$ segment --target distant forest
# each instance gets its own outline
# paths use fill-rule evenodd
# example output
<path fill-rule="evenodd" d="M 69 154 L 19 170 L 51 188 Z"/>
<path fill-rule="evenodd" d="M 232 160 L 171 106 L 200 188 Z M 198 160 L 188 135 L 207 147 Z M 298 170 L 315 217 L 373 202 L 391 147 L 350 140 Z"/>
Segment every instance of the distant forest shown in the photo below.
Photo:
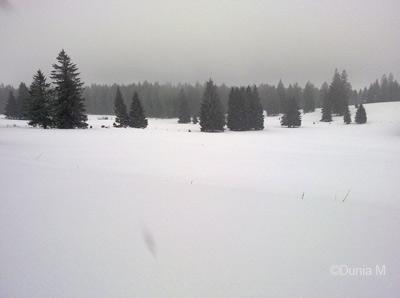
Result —
<path fill-rule="evenodd" d="M 147 116 L 157 118 L 173 118 L 178 117 L 179 109 L 179 95 L 181 90 L 183 90 L 188 101 L 189 105 L 190 114 L 197 117 L 199 112 L 202 98 L 204 92 L 205 84 L 179 84 L 175 85 L 169 84 L 150 83 L 146 81 L 142 83 L 135 83 L 128 85 L 105 85 L 93 84 L 84 88 L 84 95 L 87 114 L 114 114 L 114 101 L 118 86 L 127 105 L 131 102 L 134 92 L 138 93 L 140 97 Z M 268 115 L 272 115 L 276 114 L 276 105 L 280 98 L 279 94 L 283 91 L 287 98 L 295 98 L 300 108 L 303 109 L 312 101 L 317 109 L 321 107 L 324 95 L 328 89 L 328 84 L 324 83 L 320 88 L 308 82 L 303 88 L 296 83 L 285 86 L 281 81 L 276 85 L 262 84 L 258 86 L 258 90 L 264 110 L 266 110 Z M 363 89 L 352 91 L 349 104 L 368 103 L 390 101 L 400 101 L 400 85 L 394 78 L 392 74 L 382 76 L 382 77 Z M 18 96 L 18 88 L 16 89 L 12 86 L 0 84 L 0 113 L 4 113 L 4 108 L 6 104 L 10 91 L 13 91 L 15 96 Z M 217 86 L 217 92 L 226 111 L 231 86 L 223 85 Z"/>

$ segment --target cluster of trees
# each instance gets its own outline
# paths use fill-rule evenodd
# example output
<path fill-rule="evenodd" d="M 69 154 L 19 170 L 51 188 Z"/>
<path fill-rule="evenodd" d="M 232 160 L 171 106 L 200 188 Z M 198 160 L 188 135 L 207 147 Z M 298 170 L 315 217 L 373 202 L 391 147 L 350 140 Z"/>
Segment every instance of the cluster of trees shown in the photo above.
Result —
<path fill-rule="evenodd" d="M 146 119 L 142 105 L 137 92 L 134 93 L 130 107 L 129 114 L 127 111 L 127 107 L 124 102 L 122 95 L 118 87 L 116 94 L 114 103 L 114 107 L 115 121 L 113 125 L 115 127 L 125 127 L 142 128 L 146 128 L 148 124 L 148 120 Z"/>
<path fill-rule="evenodd" d="M 243 87 L 237 88 L 232 88 L 229 95 L 228 105 L 227 126 L 230 130 L 237 131 L 256 130 L 260 130 L 264 129 L 264 121 L 263 108 L 261 104 L 259 95 L 257 87 L 255 85 L 252 89 L 249 85 L 247 88 Z"/>
<path fill-rule="evenodd" d="M 29 116 L 28 113 L 30 98 L 29 90 L 24 83 L 20 83 L 18 90 L 18 94 L 16 98 L 12 90 L 9 90 L 7 103 L 5 107 L 5 113 L 9 119 L 14 119 L 26 120 Z"/>
<path fill-rule="evenodd" d="M 57 62 L 53 65 L 53 69 L 51 73 L 52 84 L 48 82 L 46 77 L 40 69 L 34 76 L 29 89 L 22 83 L 20 84 L 17 97 L 15 97 L 13 91 L 10 89 L 7 103 L 5 107 L 5 114 L 7 118 L 29 120 L 29 125 L 46 128 L 50 127 L 66 129 L 73 128 L 85 128 L 88 126 L 83 95 L 83 83 L 79 77 L 78 68 L 71 60 L 63 49 L 57 57 Z M 148 122 L 145 116 L 144 111 L 137 92 L 135 92 L 128 112 L 119 88 L 117 89 L 114 105 L 114 110 L 116 117 L 114 126 L 119 127 L 128 127 L 143 128 L 147 127 Z"/>
<path fill-rule="evenodd" d="M 348 81 L 348 77 L 346 71 L 344 70 L 340 73 L 336 69 L 331 83 L 329 87 L 325 86 L 323 96 L 322 115 L 321 122 L 332 122 L 332 115 L 343 116 L 344 124 L 349 124 L 352 122 L 351 115 L 349 108 L 349 102 L 351 97 L 353 93 L 351 85 Z M 356 123 L 361 124 L 366 123 L 367 119 L 365 110 L 362 104 L 355 103 L 357 110 L 355 121 Z"/>
<path fill-rule="evenodd" d="M 341 116 L 348 112 L 348 107 L 351 90 L 351 86 L 347 79 L 347 73 L 343 70 L 341 74 L 336 69 L 331 83 L 328 89 L 325 93 L 323 99 L 322 113 L 322 117 L 321 121 L 326 122 L 332 121 L 332 114 L 336 115 Z"/>
<path fill-rule="evenodd" d="M 371 103 L 375 102 L 400 101 L 400 85 L 394 78 L 393 73 L 388 75 L 383 75 L 381 79 L 377 80 L 368 87 L 366 87 L 362 90 L 359 91 L 359 96 L 362 100 L 362 102 Z"/>
<path fill-rule="evenodd" d="M 324 83 L 319 91 L 312 83 L 308 82 L 303 90 L 296 84 L 285 88 L 281 80 L 276 88 L 276 96 L 272 96 L 272 100 L 269 105 L 269 115 L 277 115 L 282 114 L 281 121 L 281 126 L 292 127 L 297 127 L 301 126 L 301 114 L 298 107 L 302 104 L 303 108 L 303 113 L 314 112 L 316 107 L 316 98 L 319 98 L 323 103 L 323 116 L 321 121 L 332 121 L 332 114 L 344 117 L 344 123 L 351 123 L 351 117 L 348 105 L 351 98 L 354 98 L 354 93 L 347 78 L 347 74 L 344 70 L 340 73 L 336 70 L 331 84 Z M 221 92 L 211 79 L 205 85 L 203 93 L 202 102 L 200 106 L 200 122 L 201 130 L 210 132 L 223 131 L 226 124 L 230 130 L 238 131 L 251 130 L 262 130 L 264 127 L 264 121 L 263 108 L 257 87 L 232 87 L 229 93 L 227 103 L 227 117 L 225 118 L 225 108 L 220 96 Z M 190 110 L 190 104 L 182 87 L 176 99 L 178 123 L 189 123 L 191 120 L 191 115 L 194 115 L 193 122 L 197 123 L 196 111 Z M 267 89 L 270 87 L 264 84 L 261 88 Z"/>
<path fill-rule="evenodd" d="M 80 80 L 77 66 L 73 63 L 68 55 L 62 49 L 57 58 L 57 63 L 53 64 L 53 69 L 51 73 L 53 88 L 47 81 L 46 77 L 39 69 L 35 75 L 29 90 L 22 84 L 20 85 L 17 99 L 16 100 L 11 90 L 4 114 L 9 118 L 16 119 L 28 119 L 31 126 L 40 126 L 44 128 L 52 127 L 59 128 L 83 128 L 87 127 L 87 118 L 85 111 L 82 94 L 83 90 L 83 82 Z"/>
<path fill-rule="evenodd" d="M 318 93 L 318 89 L 314 87 L 313 83 L 307 82 L 304 90 L 297 84 L 291 84 L 286 88 L 281 79 L 277 86 L 265 85 L 261 85 L 259 88 L 261 94 L 264 94 L 263 106 L 264 106 L 268 116 L 276 116 L 285 112 L 285 103 L 290 100 L 294 98 L 298 106 L 304 107 L 304 111 L 305 113 L 314 111 L 317 104 L 319 94 Z"/>
<path fill-rule="evenodd" d="M 201 131 L 210 132 L 218 132 L 223 131 L 226 123 L 229 129 L 235 131 L 256 130 L 260 130 L 264 129 L 264 111 L 260 101 L 258 90 L 256 86 L 250 87 L 231 88 L 228 103 L 228 110 L 226 120 L 222 104 L 219 98 L 216 87 L 212 80 L 209 80 L 206 85 L 200 112 L 200 121 Z M 281 120 L 281 125 L 288 127 L 297 127 L 301 126 L 301 116 L 295 96 L 290 98 L 279 105 L 283 113 Z"/>

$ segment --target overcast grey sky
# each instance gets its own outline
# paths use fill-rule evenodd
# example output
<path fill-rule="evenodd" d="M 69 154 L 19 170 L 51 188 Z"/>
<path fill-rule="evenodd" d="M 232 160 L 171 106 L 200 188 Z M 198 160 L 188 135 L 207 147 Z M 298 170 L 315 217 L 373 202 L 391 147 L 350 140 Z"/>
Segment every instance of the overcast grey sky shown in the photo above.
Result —
<path fill-rule="evenodd" d="M 287 83 L 298 82 L 303 85 L 308 79 L 318 84 L 331 79 L 335 67 L 346 69 L 354 86 L 359 87 L 370 82 L 385 73 L 391 72 L 400 80 L 400 0 L 394 0 L 223 0 L 112 0 L 0 0 L 0 82 L 15 84 L 23 80 L 29 83 L 34 72 L 40 68 L 48 73 L 60 49 L 64 48 L 78 65 L 85 83 L 127 83 L 146 80 L 164 82 L 190 82 L 203 81 L 211 77 L 218 83 L 243 84 L 266 82 L 275 83 L 281 78 Z"/>

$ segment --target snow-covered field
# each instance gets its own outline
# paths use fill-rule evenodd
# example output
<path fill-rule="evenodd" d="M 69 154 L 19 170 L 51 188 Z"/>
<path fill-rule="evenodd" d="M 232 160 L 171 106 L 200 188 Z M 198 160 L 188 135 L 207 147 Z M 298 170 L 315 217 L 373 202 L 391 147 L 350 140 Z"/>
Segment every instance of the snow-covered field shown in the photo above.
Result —
<path fill-rule="evenodd" d="M 199 126 L 178 124 L 173 120 L 149 120 L 149 129 L 103 129 L 101 125 L 111 125 L 112 120 L 97 120 L 98 116 L 90 116 L 91 130 L 45 130 L 27 127 L 26 122 L 0 119 L 0 297 L 362 297 L 399 297 L 400 286 L 400 103 L 366 104 L 369 123 L 365 125 L 344 125 L 339 117 L 331 124 L 317 122 L 321 112 L 304 115 L 302 128 L 294 129 L 281 128 L 277 117 L 266 119 L 266 130 L 257 132 L 199 133 Z"/>

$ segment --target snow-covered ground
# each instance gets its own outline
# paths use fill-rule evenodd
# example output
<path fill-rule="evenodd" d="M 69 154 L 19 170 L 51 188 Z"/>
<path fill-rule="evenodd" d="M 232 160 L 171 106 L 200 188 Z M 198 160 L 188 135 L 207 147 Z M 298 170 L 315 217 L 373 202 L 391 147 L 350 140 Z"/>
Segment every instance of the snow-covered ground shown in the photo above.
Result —
<path fill-rule="evenodd" d="M 112 124 L 112 120 L 97 120 L 98 116 L 90 116 L 91 130 L 45 130 L 27 127 L 26 122 L 0 119 L 0 297 L 399 297 L 400 287 L 400 103 L 366 104 L 369 123 L 365 125 L 344 125 L 339 117 L 331 124 L 317 122 L 321 112 L 304 115 L 302 128 L 294 129 L 281 128 L 277 117 L 267 118 L 265 131 L 251 132 L 199 133 L 199 126 L 178 124 L 173 120 L 149 120 L 149 129 L 132 129 L 100 128 Z"/>

